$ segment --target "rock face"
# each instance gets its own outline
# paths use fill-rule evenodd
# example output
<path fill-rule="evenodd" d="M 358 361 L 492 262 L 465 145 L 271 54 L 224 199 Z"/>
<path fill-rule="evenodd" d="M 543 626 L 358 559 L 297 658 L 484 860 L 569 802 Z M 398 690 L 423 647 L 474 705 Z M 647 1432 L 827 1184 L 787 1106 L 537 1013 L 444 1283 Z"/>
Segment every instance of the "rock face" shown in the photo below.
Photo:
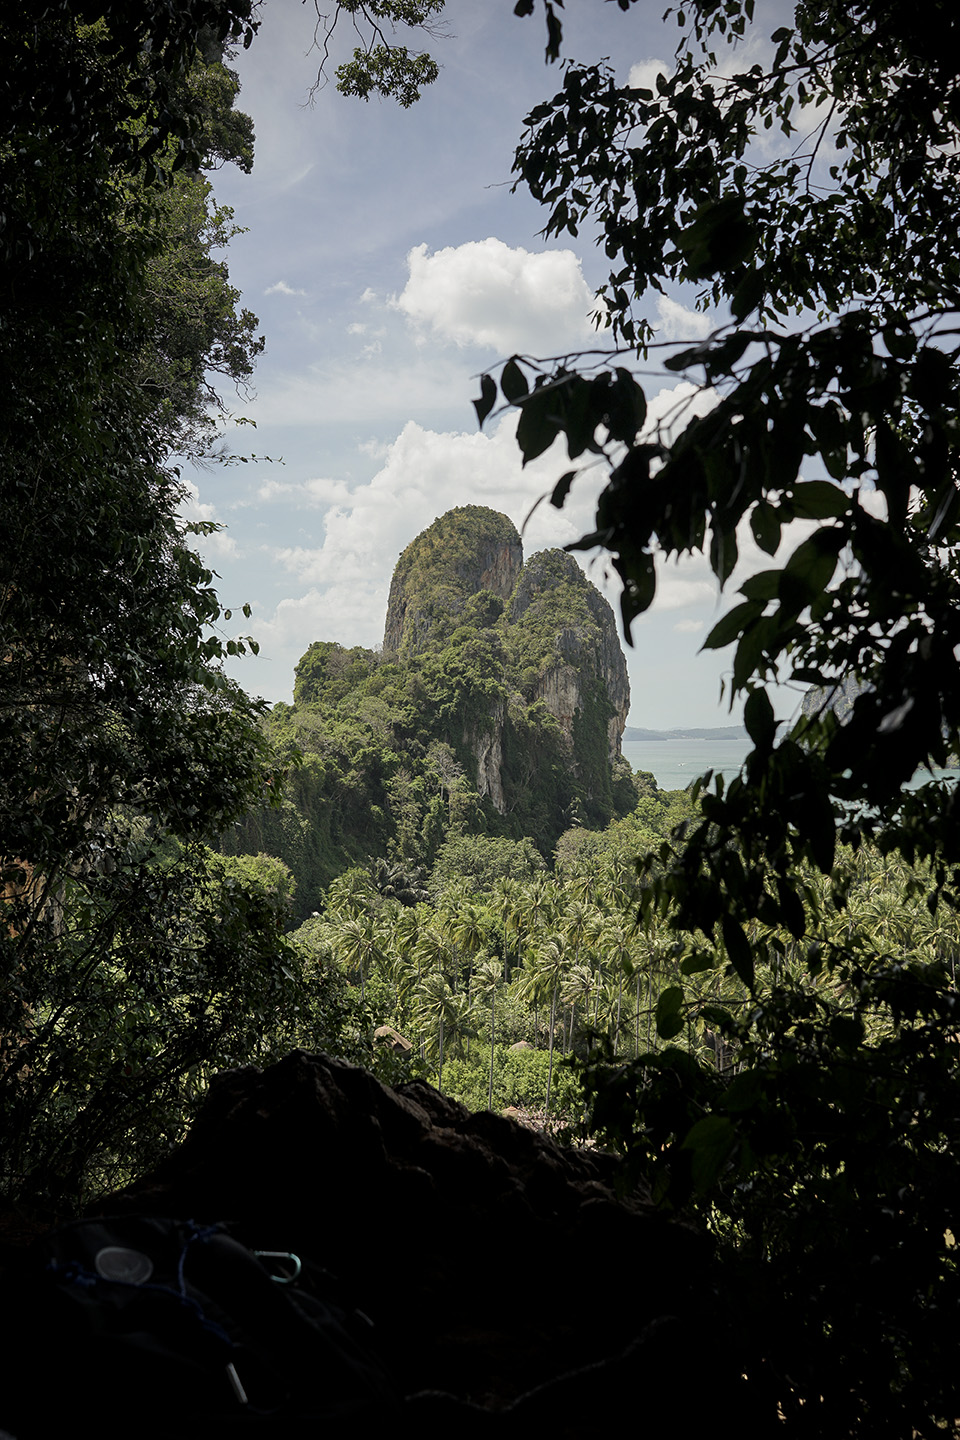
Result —
<path fill-rule="evenodd" d="M 691 1326 L 709 1294 L 709 1244 L 691 1231 L 654 1215 L 643 1197 L 616 1198 L 611 1157 L 557 1148 L 550 1140 L 491 1112 L 472 1114 L 419 1081 L 388 1090 L 366 1072 L 325 1056 L 295 1052 L 263 1072 L 250 1068 L 218 1076 L 187 1139 L 157 1171 L 99 1207 L 103 1215 L 141 1213 L 228 1221 L 236 1237 L 253 1248 L 290 1251 L 333 1272 L 347 1300 L 374 1321 L 374 1341 L 401 1394 L 435 1388 L 489 1407 L 501 1406 L 555 1377 L 614 1355 L 660 1317 L 685 1317 L 680 1349 L 688 1363 Z M 623 1382 L 633 1394 L 642 1364 L 623 1365 Z M 614 1406 L 613 1398 L 594 1382 L 590 1404 Z M 545 1401 L 526 1402 L 531 1418 Z"/>
<path fill-rule="evenodd" d="M 831 688 L 812 687 L 804 694 L 801 707 L 804 716 L 811 717 L 826 709 L 833 710 L 840 722 L 844 723 L 865 685 L 854 676 L 850 675 Z"/>
<path fill-rule="evenodd" d="M 557 720 L 572 750 L 574 746 L 577 717 L 583 716 L 591 700 L 610 712 L 606 718 L 608 757 L 612 763 L 621 755 L 621 741 L 631 701 L 627 668 L 611 607 L 569 554 L 557 549 L 533 555 L 524 567 L 518 579 L 504 617 L 508 627 L 553 635 L 552 654 L 548 649 L 541 661 L 541 671 L 534 688 L 534 698 L 542 701 Z"/>
<path fill-rule="evenodd" d="M 391 583 L 384 637 L 384 650 L 408 657 L 425 649 L 438 624 L 463 614 L 470 599 L 484 591 L 503 602 L 510 596 L 522 564 L 522 544 L 516 528 L 507 517 L 486 507 L 464 506 L 445 513 L 408 545 L 398 560 Z"/>
<path fill-rule="evenodd" d="M 465 727 L 464 742 L 473 754 L 477 769 L 477 790 L 480 795 L 488 798 L 500 814 L 505 813 L 506 803 L 502 777 L 503 761 L 503 734 L 506 717 L 506 702 L 498 702 L 491 710 L 488 723 L 473 727 Z"/>
<path fill-rule="evenodd" d="M 466 698 L 461 733 L 449 737 L 451 745 L 470 754 L 477 792 L 504 815 L 515 806 L 517 786 L 541 783 L 549 768 L 566 772 L 566 798 L 545 798 L 544 805 L 602 823 L 618 810 L 612 792 L 622 763 L 620 743 L 631 700 L 626 666 L 612 609 L 571 556 L 558 549 L 537 553 L 524 564 L 520 537 L 508 517 L 485 508 L 469 506 L 448 511 L 412 542 L 398 560 L 391 586 L 383 649 L 404 660 L 443 653 L 448 668 L 461 667 Z"/>

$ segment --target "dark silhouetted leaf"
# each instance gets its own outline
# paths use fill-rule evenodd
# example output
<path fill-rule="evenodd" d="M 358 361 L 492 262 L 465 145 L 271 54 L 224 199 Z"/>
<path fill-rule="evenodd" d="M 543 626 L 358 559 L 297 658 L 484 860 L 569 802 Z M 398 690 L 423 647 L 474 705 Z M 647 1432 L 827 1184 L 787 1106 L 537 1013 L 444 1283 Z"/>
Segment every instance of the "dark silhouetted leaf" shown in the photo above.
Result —
<path fill-rule="evenodd" d="M 477 413 L 480 428 L 496 403 L 497 387 L 491 376 L 484 374 L 480 380 L 481 392 L 480 397 L 472 402 Z"/>

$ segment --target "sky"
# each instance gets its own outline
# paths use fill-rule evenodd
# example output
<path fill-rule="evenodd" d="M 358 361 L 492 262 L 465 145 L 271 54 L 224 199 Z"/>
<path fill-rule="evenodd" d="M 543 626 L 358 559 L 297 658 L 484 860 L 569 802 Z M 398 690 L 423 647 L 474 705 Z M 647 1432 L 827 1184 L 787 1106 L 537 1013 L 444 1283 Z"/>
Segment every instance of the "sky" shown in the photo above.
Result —
<path fill-rule="evenodd" d="M 232 207 L 239 228 L 225 257 L 243 304 L 258 314 L 267 345 L 255 375 L 255 397 L 225 395 L 230 413 L 256 424 L 229 424 L 224 435 L 236 462 L 182 470 L 192 496 L 186 513 L 226 527 L 202 545 L 225 605 L 253 607 L 245 627 L 261 650 L 230 667 L 245 688 L 271 702 L 291 699 L 295 664 L 315 639 L 372 647 L 382 640 L 390 577 L 399 554 L 436 516 L 457 505 L 480 504 L 505 512 L 522 531 L 525 556 L 589 533 L 605 470 L 579 477 L 563 510 L 536 503 L 570 465 L 561 442 L 523 470 L 514 436 L 516 413 L 494 414 L 479 431 L 471 399 L 479 393 L 478 376 L 515 352 L 544 356 L 598 343 L 589 317 L 607 265 L 589 236 L 547 243 L 538 234 L 547 216 L 525 192 L 511 193 L 511 164 L 527 110 L 559 89 L 560 71 L 545 64 L 543 16 L 516 19 L 510 0 L 447 0 L 447 35 L 428 45 L 443 69 L 415 107 L 343 97 L 330 84 L 310 98 L 317 72 L 313 4 L 266 0 L 259 37 L 233 61 L 243 83 L 238 105 L 255 119 L 257 156 L 251 176 L 228 166 L 211 176 L 217 201 Z M 768 563 L 745 537 L 742 564 L 721 596 L 702 556 L 661 567 L 656 603 L 635 625 L 626 653 L 633 693 L 629 724 L 658 729 L 739 723 L 720 691 L 732 652 L 697 652 L 748 571 Z M 627 12 L 598 0 L 569 0 L 564 11 L 564 53 L 586 61 L 609 56 L 619 79 L 645 83 L 668 64 L 675 40 L 651 2 Z M 663 339 L 695 340 L 728 317 L 696 312 L 693 292 L 654 298 L 645 312 Z M 680 407 L 710 404 L 688 384 L 646 365 L 643 382 L 652 416 L 666 419 Z M 618 583 L 602 553 L 576 555 L 617 611 Z M 346 31 L 334 60 L 352 50 Z M 796 697 L 788 697 L 777 718 L 788 718 Z"/>

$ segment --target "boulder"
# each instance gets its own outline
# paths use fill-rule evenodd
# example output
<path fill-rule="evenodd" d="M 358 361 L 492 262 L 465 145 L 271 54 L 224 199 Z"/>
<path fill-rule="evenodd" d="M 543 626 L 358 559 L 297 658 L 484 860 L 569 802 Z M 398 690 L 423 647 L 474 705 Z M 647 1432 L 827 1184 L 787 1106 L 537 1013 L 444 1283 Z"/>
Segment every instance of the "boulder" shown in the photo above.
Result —
<path fill-rule="evenodd" d="M 396 1053 L 404 1054 L 410 1052 L 413 1048 L 412 1043 L 392 1026 L 385 1024 L 375 1029 L 373 1037 L 374 1041 Z"/>
<path fill-rule="evenodd" d="M 156 1170 L 98 1207 L 101 1214 L 142 1213 L 227 1221 L 236 1237 L 255 1249 L 291 1251 L 333 1272 L 351 1302 L 372 1319 L 380 1353 L 402 1394 L 436 1389 L 485 1407 L 501 1407 L 561 1375 L 608 1359 L 663 1316 L 698 1315 L 707 1296 L 710 1247 L 705 1237 L 655 1214 L 645 1196 L 617 1194 L 613 1159 L 600 1153 L 558 1148 L 550 1139 L 491 1112 L 473 1113 L 420 1081 L 389 1089 L 363 1070 L 327 1056 L 296 1051 L 263 1071 L 251 1067 L 218 1075 L 188 1136 Z"/>

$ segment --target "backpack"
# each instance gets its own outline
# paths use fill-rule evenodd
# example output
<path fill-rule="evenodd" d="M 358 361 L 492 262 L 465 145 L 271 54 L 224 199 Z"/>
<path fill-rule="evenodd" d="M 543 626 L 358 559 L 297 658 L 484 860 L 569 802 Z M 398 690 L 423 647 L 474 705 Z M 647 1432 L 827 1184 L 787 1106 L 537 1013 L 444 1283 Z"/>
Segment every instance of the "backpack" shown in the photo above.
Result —
<path fill-rule="evenodd" d="M 307 1421 L 323 1422 L 323 1434 L 371 1435 L 397 1414 L 399 1402 L 370 1344 L 370 1323 L 330 1298 L 331 1281 L 318 1269 L 301 1278 L 298 1258 L 248 1250 L 219 1225 L 149 1216 L 83 1220 L 43 1237 L 17 1273 L 4 1277 L 4 1310 L 16 1328 L 4 1350 L 6 1376 L 0 1396 L 0 1425 L 20 1440 L 75 1434 L 83 1427 L 108 1440 L 201 1440 L 250 1434 L 311 1435 Z"/>

